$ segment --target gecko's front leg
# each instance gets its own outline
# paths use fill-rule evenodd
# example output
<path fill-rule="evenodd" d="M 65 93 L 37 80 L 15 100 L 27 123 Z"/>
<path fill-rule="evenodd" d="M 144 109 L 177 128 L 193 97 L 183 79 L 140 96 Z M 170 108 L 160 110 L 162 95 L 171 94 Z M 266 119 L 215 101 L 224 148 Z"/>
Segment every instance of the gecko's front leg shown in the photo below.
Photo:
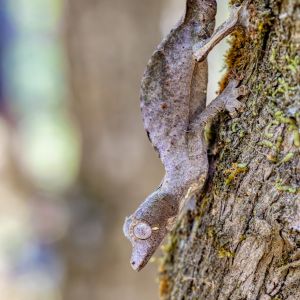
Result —
<path fill-rule="evenodd" d="M 203 61 L 207 56 L 210 51 L 222 40 L 231 33 L 232 33 L 235 28 L 239 26 L 246 28 L 248 27 L 249 19 L 249 14 L 247 9 L 249 4 L 249 0 L 245 0 L 241 5 L 236 5 L 232 7 L 231 12 L 229 19 L 224 22 L 224 23 L 217 28 L 211 37 L 204 41 L 196 44 L 193 49 L 195 58 L 198 61 Z"/>
<path fill-rule="evenodd" d="M 247 88 L 243 85 L 238 87 L 239 81 L 235 79 L 231 79 L 226 87 L 221 94 L 214 99 L 206 108 L 203 112 L 195 116 L 191 124 L 192 131 L 197 132 L 201 135 L 201 139 L 204 139 L 204 129 L 206 125 L 216 118 L 219 113 L 224 111 L 228 111 L 231 117 L 234 118 L 236 117 L 238 113 L 244 109 L 244 104 L 239 101 L 238 98 L 247 94 L 248 93 Z"/>
<path fill-rule="evenodd" d="M 238 99 L 239 97 L 247 94 L 247 90 L 245 86 L 239 86 L 239 80 L 232 79 L 221 94 L 209 104 L 203 112 L 196 113 L 190 125 L 190 137 L 189 141 L 190 163 L 190 167 L 188 171 L 190 175 L 188 177 L 194 179 L 190 185 L 193 189 L 194 193 L 200 191 L 204 186 L 207 178 L 209 166 L 207 153 L 208 149 L 208 145 L 205 136 L 206 125 L 213 123 L 220 113 L 227 111 L 233 119 L 238 113 L 244 109 L 244 105 Z M 180 207 L 184 207 L 186 205 L 182 203 Z M 186 196 L 186 201 L 189 199 Z"/>

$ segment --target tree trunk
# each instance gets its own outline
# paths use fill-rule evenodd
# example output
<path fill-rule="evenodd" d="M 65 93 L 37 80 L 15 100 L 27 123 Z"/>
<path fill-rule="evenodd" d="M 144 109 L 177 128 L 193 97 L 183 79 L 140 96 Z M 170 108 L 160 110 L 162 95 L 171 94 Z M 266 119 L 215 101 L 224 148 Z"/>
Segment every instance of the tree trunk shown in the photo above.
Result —
<path fill-rule="evenodd" d="M 204 193 L 198 196 L 198 200 L 194 209 L 188 211 L 178 224 L 173 232 L 165 249 L 166 254 L 160 269 L 160 290 L 162 299 L 262 299 L 300 299 L 300 161 L 299 157 L 300 143 L 299 135 L 300 117 L 299 80 L 300 4 L 298 0 L 253 0 L 250 5 L 250 25 L 248 34 L 238 30 L 233 36 L 231 49 L 226 59 L 230 74 L 240 74 L 244 76 L 243 82 L 249 89 L 249 95 L 242 100 L 246 103 L 246 108 L 239 118 L 231 120 L 224 115 L 216 131 L 211 158 L 211 174 Z M 221 89 L 226 83 L 226 77 L 221 84 Z"/>

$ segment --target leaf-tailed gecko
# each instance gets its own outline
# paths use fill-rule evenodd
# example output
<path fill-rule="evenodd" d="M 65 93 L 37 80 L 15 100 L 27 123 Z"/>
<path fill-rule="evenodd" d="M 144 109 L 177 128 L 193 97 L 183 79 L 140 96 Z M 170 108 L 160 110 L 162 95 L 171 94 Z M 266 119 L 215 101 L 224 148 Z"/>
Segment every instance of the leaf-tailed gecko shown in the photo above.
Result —
<path fill-rule="evenodd" d="M 177 25 L 161 43 L 150 59 L 142 79 L 141 88 L 141 108 L 145 129 L 152 144 L 158 152 L 166 172 L 161 184 L 138 208 L 130 217 L 126 218 L 123 228 L 124 233 L 133 245 L 131 263 L 134 270 L 140 271 L 147 263 L 169 230 L 178 215 L 186 197 L 202 189 L 206 181 L 209 168 L 207 154 L 208 145 L 204 137 L 204 129 L 206 124 L 216 118 L 219 113 L 226 110 L 233 116 L 243 107 L 237 99 L 246 90 L 242 87 L 238 87 L 239 81 L 232 79 L 222 93 L 206 107 L 206 95 L 208 72 L 206 57 L 210 50 L 222 39 L 233 31 L 237 25 L 247 26 L 247 10 L 248 0 L 239 6 L 233 7 L 230 18 L 213 33 L 217 4 L 215 0 L 187 0 L 185 14 Z"/>

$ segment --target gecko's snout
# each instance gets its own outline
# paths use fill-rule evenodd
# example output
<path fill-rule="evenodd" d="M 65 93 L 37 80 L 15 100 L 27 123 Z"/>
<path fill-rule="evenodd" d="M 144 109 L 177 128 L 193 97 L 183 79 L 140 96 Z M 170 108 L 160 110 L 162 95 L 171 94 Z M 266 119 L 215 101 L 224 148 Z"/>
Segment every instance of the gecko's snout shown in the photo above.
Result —
<path fill-rule="evenodd" d="M 147 248 L 146 243 L 142 243 L 145 245 L 137 245 L 140 243 L 138 243 L 134 246 L 133 246 L 131 259 L 130 262 L 132 268 L 136 271 L 140 271 L 147 263 L 152 255 L 152 253 L 147 250 L 148 246 Z"/>
<path fill-rule="evenodd" d="M 134 241 L 133 245 L 131 258 L 130 263 L 132 267 L 135 271 L 140 271 L 148 262 L 160 244 L 162 240 L 163 239 L 157 239 L 152 237 L 146 240 L 144 240 L 138 239 Z"/>
<path fill-rule="evenodd" d="M 132 251 L 131 262 L 130 260 L 131 265 L 134 270 L 139 271 L 146 265 L 154 253 L 161 243 L 167 232 L 167 229 L 164 227 L 157 229 L 151 232 L 154 233 L 146 239 L 141 239 L 137 238 L 132 241 Z"/>

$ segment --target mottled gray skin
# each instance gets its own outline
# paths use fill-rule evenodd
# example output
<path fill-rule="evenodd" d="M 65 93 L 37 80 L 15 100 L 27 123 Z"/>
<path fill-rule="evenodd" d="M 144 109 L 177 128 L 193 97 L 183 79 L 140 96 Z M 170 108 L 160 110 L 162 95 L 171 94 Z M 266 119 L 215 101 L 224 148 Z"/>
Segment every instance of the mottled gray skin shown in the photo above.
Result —
<path fill-rule="evenodd" d="M 131 260 L 132 268 L 138 271 L 144 267 L 165 236 L 178 215 L 183 202 L 190 194 L 202 189 L 206 181 L 208 170 L 207 146 L 204 136 L 205 125 L 215 118 L 221 111 L 228 110 L 232 116 L 243 106 L 236 100 L 242 93 L 242 89 L 237 87 L 238 81 L 232 80 L 220 96 L 219 96 L 206 108 L 206 93 L 208 73 L 206 59 L 201 58 L 202 62 L 197 62 L 195 55 L 195 50 L 199 44 L 209 40 L 214 28 L 217 5 L 215 0 L 187 0 L 186 10 L 182 19 L 158 47 L 152 56 L 148 64 L 142 80 L 141 91 L 141 108 L 145 129 L 153 146 L 158 152 L 166 172 L 164 179 L 158 189 L 149 196 L 130 217 L 126 218 L 123 229 L 126 237 L 131 241 L 133 249 Z"/>

